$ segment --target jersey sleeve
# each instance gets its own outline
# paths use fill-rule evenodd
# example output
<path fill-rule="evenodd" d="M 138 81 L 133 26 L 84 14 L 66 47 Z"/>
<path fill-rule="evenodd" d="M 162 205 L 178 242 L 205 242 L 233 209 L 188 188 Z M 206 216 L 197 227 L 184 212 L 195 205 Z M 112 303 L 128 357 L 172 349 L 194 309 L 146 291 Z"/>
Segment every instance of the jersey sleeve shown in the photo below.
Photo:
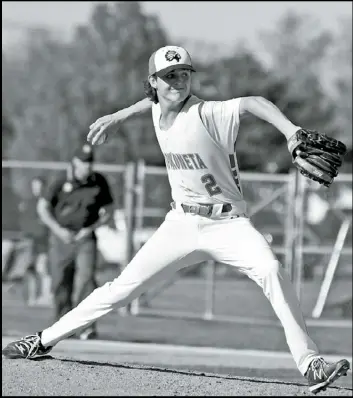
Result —
<path fill-rule="evenodd" d="M 240 122 L 239 109 L 241 97 L 223 101 L 204 101 L 200 110 L 200 116 L 204 125 L 213 139 L 222 147 L 228 151 L 233 152 L 239 129 Z"/>

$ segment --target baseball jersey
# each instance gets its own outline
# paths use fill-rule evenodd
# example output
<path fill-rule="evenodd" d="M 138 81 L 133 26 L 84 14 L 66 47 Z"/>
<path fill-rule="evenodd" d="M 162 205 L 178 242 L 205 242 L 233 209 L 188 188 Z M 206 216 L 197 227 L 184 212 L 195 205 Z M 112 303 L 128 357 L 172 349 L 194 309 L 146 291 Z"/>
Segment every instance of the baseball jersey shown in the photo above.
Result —
<path fill-rule="evenodd" d="M 113 201 L 109 186 L 104 176 L 97 172 L 93 172 L 84 182 L 64 177 L 60 178 L 50 185 L 43 196 L 52 205 L 54 217 L 60 225 L 73 231 L 77 231 L 84 227 L 88 227 L 96 222 L 99 217 L 99 211 L 101 207 L 111 204 Z"/>
<path fill-rule="evenodd" d="M 159 122 L 161 115 L 160 104 L 152 104 L 152 114 L 153 122 L 159 144 L 164 156 L 170 184 L 172 197 L 174 201 L 190 204 L 205 204 L 230 203 L 238 209 L 239 213 L 246 213 L 246 204 L 243 197 L 235 151 L 235 143 L 239 128 L 239 106 L 241 98 L 232 99 L 227 101 L 203 101 L 192 94 L 177 116 L 172 126 L 167 130 L 161 130 Z"/>

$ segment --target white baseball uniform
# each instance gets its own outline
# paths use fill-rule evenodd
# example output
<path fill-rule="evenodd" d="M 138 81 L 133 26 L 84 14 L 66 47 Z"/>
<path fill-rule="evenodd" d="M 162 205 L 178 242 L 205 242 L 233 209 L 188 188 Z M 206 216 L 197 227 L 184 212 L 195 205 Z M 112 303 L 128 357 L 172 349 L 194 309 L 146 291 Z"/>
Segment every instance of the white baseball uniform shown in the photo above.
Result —
<path fill-rule="evenodd" d="M 308 335 L 298 299 L 288 276 L 264 237 L 253 225 L 247 215 L 246 204 L 243 197 L 234 147 L 239 129 L 239 106 L 241 98 L 224 101 L 203 101 L 192 95 L 177 116 L 171 128 L 164 130 L 160 129 L 160 117 L 161 113 L 159 104 L 154 104 L 152 108 L 153 121 L 158 141 L 165 158 L 174 206 L 167 214 L 164 221 L 154 234 L 137 253 L 120 275 L 115 279 L 98 288 L 75 308 L 50 327 L 42 331 L 42 343 L 46 346 L 54 345 L 59 341 L 95 321 L 115 308 L 125 306 L 159 281 L 168 278 L 183 267 L 210 259 L 233 266 L 256 282 L 262 289 L 271 304 L 283 327 L 289 348 L 300 372 L 304 375 L 312 359 L 318 355 L 317 347 Z M 214 205 L 208 215 L 202 215 L 185 212 L 185 204 L 193 206 L 190 210 L 197 209 L 199 204 Z"/>

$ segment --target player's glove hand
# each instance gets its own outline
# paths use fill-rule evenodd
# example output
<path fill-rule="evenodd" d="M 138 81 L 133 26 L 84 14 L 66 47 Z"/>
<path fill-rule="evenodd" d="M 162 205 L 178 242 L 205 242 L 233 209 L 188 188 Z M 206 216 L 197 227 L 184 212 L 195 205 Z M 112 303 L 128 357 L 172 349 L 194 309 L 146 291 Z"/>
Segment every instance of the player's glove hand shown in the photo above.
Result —
<path fill-rule="evenodd" d="M 87 136 L 87 141 L 94 145 L 100 145 L 106 142 L 110 133 L 116 132 L 119 126 L 120 122 L 120 118 L 115 114 L 109 114 L 98 119 L 90 125 L 90 130 Z"/>
<path fill-rule="evenodd" d="M 291 155 L 293 163 L 304 176 L 320 183 L 328 188 L 338 174 L 338 171 L 342 164 L 344 156 L 347 151 L 345 144 L 324 134 L 319 133 L 318 131 L 300 128 L 288 141 L 288 148 Z"/>

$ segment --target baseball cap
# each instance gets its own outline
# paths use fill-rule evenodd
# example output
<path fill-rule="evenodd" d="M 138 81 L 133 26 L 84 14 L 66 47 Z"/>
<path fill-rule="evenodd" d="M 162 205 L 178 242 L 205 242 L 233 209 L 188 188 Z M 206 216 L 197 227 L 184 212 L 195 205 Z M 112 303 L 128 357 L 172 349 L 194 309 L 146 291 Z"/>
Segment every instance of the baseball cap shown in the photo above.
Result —
<path fill-rule="evenodd" d="M 193 68 L 191 58 L 188 52 L 184 48 L 177 46 L 166 46 L 159 49 L 152 54 L 149 60 L 149 75 L 156 74 L 161 77 L 170 71 L 177 68 L 188 69 L 195 72 L 195 69 Z"/>
<path fill-rule="evenodd" d="M 84 144 L 84 145 L 78 148 L 75 152 L 73 157 L 75 157 L 79 159 L 84 162 L 93 162 L 94 158 L 93 150 L 91 146 L 88 144 Z"/>

